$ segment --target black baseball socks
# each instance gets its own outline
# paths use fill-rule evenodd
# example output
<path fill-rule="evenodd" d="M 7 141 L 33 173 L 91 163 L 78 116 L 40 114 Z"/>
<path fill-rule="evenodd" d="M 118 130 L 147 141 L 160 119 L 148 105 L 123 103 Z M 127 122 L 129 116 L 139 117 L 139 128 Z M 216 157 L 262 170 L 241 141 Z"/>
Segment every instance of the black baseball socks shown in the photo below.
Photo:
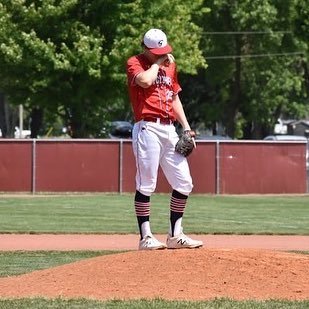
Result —
<path fill-rule="evenodd" d="M 143 195 L 143 194 L 138 191 L 136 191 L 135 198 L 135 211 L 138 223 L 141 239 L 146 235 L 150 233 L 151 233 L 150 228 L 149 220 L 150 214 L 150 196 Z"/>
<path fill-rule="evenodd" d="M 182 230 L 182 219 L 186 205 L 187 200 L 188 196 L 182 194 L 175 190 L 173 190 L 170 202 L 170 235 L 173 237 L 180 234 Z M 144 195 L 138 191 L 136 191 L 135 198 L 135 211 L 138 223 L 141 239 L 146 235 L 151 234 L 149 219 L 150 215 L 150 196 Z"/>
<path fill-rule="evenodd" d="M 186 205 L 187 200 L 188 196 L 182 194 L 175 190 L 173 190 L 170 203 L 170 235 L 173 237 L 180 234 L 182 231 L 182 227 L 181 222 L 182 224 L 182 219 Z"/>

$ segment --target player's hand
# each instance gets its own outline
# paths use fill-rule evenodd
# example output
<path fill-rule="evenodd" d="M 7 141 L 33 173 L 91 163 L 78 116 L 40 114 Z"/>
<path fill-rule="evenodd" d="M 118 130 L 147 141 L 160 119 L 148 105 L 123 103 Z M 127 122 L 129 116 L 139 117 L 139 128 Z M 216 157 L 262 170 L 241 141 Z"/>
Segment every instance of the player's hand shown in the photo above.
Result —
<path fill-rule="evenodd" d="M 175 62 L 175 59 L 173 55 L 172 54 L 168 54 L 166 55 L 167 57 L 165 61 L 164 60 L 164 65 L 167 66 L 171 65 L 170 64 Z"/>
<path fill-rule="evenodd" d="M 170 63 L 174 63 L 175 61 L 175 59 L 173 55 L 171 54 L 167 54 L 168 62 Z"/>
<path fill-rule="evenodd" d="M 195 147 L 196 149 L 195 139 L 194 141 L 195 132 L 192 130 L 185 130 L 180 136 L 178 141 L 175 146 L 175 151 L 185 157 L 189 156 L 192 152 Z"/>
<path fill-rule="evenodd" d="M 160 66 L 166 61 L 168 60 L 168 59 L 167 55 L 163 55 L 159 57 L 158 58 L 155 63 Z"/>
<path fill-rule="evenodd" d="M 195 149 L 196 147 L 196 141 L 195 143 L 196 132 L 195 131 L 190 129 L 191 130 L 184 130 L 184 132 L 186 132 L 192 137 L 192 141 Z"/>
<path fill-rule="evenodd" d="M 171 54 L 166 54 L 158 58 L 156 62 L 155 63 L 160 66 L 161 65 L 163 64 L 167 66 L 171 63 L 175 62 L 175 59 L 173 55 Z"/>

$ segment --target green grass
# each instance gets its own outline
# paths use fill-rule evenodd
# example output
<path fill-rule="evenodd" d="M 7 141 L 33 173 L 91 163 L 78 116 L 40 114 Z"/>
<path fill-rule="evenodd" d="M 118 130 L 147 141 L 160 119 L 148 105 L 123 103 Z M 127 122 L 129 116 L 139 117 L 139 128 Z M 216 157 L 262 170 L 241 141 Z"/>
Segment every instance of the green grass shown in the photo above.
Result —
<path fill-rule="evenodd" d="M 67 195 L 31 196 L 23 197 L 19 196 L 13 197 L 0 196 L 0 233 L 134 233 L 138 232 L 134 211 L 132 194 L 105 194 Z M 225 196 L 203 195 L 191 195 L 189 199 L 183 222 L 186 233 L 217 234 L 272 234 L 309 235 L 309 196 Z M 157 233 L 167 233 L 169 222 L 169 195 L 161 194 L 154 194 L 151 200 L 151 221 L 153 231 Z"/>
<path fill-rule="evenodd" d="M 94 194 L 92 195 L 57 195 L 45 196 L 35 195 L 10 197 L 0 196 L 0 233 L 138 233 L 135 219 L 132 194 L 117 195 L 109 194 Z M 189 200 L 183 223 L 187 233 L 248 234 L 296 234 L 309 235 L 309 196 L 224 196 L 192 195 Z M 25 298 L 21 299 L 0 299 L 0 309 L 14 308 L 18 309 L 57 308 L 121 308 L 131 309 L 148 308 L 164 309 L 175 308 L 229 308 L 233 309 L 280 308 L 309 308 L 309 301 L 287 301 L 279 300 L 257 301 L 236 301 L 228 299 L 217 299 L 210 301 L 194 302 L 165 301 L 160 299 L 127 301 L 118 300 L 108 301 L 103 301 L 84 299 L 66 299 Z M 43 251 L 28 252 L 23 250 L 15 252 L 0 252 L 0 276 L 4 277 L 26 273 L 34 270 L 48 268 L 73 262 L 78 260 L 111 253 L 106 251 L 71 251 L 67 252 Z M 169 204 L 169 196 L 156 194 L 152 197 L 151 218 L 153 230 L 158 233 L 164 233 L 168 230 Z M 309 252 L 297 252 L 307 254 Z"/>
<path fill-rule="evenodd" d="M 48 308 L 50 309 L 55 308 L 59 309 L 63 308 L 78 309 L 84 308 L 91 309 L 105 308 L 120 309 L 140 309 L 144 308 L 155 309 L 280 309 L 284 308 L 291 309 L 304 309 L 309 307 L 309 301 L 281 301 L 277 300 L 259 301 L 235 301 L 228 299 L 217 299 L 210 301 L 194 302 L 165 301 L 160 299 L 152 300 L 147 300 L 125 301 L 115 300 L 102 302 L 94 300 L 80 299 L 72 300 L 67 300 L 59 298 L 50 300 L 42 298 L 34 298 L 30 299 L 7 299 L 0 300 L 0 309 L 35 309 Z"/>
<path fill-rule="evenodd" d="M 0 277 L 14 276 L 38 270 L 46 269 L 60 265 L 71 263 L 79 260 L 103 255 L 112 254 L 116 253 L 113 251 L 25 251 L 3 252 L 0 251 Z"/>

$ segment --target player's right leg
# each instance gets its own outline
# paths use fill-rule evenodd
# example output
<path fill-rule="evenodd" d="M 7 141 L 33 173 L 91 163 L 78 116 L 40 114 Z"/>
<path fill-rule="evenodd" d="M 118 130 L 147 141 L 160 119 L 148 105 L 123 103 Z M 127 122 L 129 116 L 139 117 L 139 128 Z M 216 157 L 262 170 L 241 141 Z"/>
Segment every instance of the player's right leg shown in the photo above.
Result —
<path fill-rule="evenodd" d="M 150 195 L 154 192 L 156 185 L 159 162 L 161 147 L 160 149 L 160 144 L 155 134 L 147 129 L 147 125 L 143 122 L 139 122 L 134 125 L 132 141 L 133 145 L 133 150 L 136 161 L 136 191 L 134 203 L 135 203 L 135 211 L 138 223 L 141 239 L 140 237 L 139 248 L 141 250 L 154 250 L 166 248 L 166 245 L 157 240 L 152 234 L 151 230 L 149 216 L 150 218 Z"/>
<path fill-rule="evenodd" d="M 150 214 L 150 196 L 143 195 L 140 191 L 136 191 L 134 203 L 135 203 L 135 211 L 138 223 L 140 234 L 139 250 L 152 250 L 165 249 L 166 245 L 157 240 L 153 235 L 151 231 L 149 218 Z"/>

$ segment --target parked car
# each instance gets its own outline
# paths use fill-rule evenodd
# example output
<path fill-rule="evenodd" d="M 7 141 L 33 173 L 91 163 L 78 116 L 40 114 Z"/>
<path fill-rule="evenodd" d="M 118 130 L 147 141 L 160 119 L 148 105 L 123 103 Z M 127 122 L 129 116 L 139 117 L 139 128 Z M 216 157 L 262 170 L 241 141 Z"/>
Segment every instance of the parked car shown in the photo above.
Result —
<path fill-rule="evenodd" d="M 291 135 L 269 135 L 264 138 L 264 140 L 284 141 L 303 141 L 307 142 L 308 141 L 306 137 L 305 136 Z"/>
<path fill-rule="evenodd" d="M 113 121 L 109 129 L 109 134 L 108 134 L 110 138 L 122 138 L 126 139 L 127 138 L 131 138 L 132 136 L 133 125 L 130 122 L 126 121 Z"/>
<path fill-rule="evenodd" d="M 306 154 L 306 168 L 308 172 L 309 170 L 309 141 L 305 136 L 293 135 L 269 135 L 264 138 L 264 140 L 273 141 L 302 141 L 307 143 Z"/>
<path fill-rule="evenodd" d="M 14 137 L 17 138 L 30 138 L 31 136 L 31 130 L 22 130 L 21 135 L 20 133 L 20 129 L 19 127 L 15 127 Z"/>
<path fill-rule="evenodd" d="M 197 140 L 232 140 L 232 138 L 228 136 L 218 135 L 206 135 L 200 134 L 202 135 L 197 134 L 196 139 Z"/>

